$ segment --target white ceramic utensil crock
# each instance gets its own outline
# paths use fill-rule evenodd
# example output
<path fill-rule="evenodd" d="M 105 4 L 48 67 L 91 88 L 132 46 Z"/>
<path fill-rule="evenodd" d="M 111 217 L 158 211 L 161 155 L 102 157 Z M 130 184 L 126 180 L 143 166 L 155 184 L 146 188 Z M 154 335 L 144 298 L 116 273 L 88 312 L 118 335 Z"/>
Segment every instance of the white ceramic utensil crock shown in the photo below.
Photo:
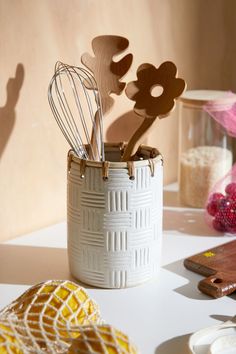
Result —
<path fill-rule="evenodd" d="M 138 154 L 142 157 L 138 161 L 120 162 L 121 154 L 120 144 L 105 144 L 105 159 L 111 162 L 99 162 L 79 159 L 72 150 L 68 155 L 68 252 L 69 264 L 72 275 L 80 281 L 94 286 L 108 288 L 123 288 L 138 285 L 154 277 L 158 272 L 161 254 L 162 217 L 163 165 L 162 157 L 157 150 L 143 145 Z"/>

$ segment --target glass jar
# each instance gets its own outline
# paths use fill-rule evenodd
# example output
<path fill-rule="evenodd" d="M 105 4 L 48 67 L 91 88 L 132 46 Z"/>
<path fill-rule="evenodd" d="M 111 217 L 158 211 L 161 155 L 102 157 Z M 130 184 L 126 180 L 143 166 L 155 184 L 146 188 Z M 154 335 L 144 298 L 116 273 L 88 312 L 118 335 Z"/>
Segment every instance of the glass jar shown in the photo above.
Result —
<path fill-rule="evenodd" d="M 217 111 L 224 111 L 230 108 L 236 101 L 236 95 L 223 91 L 195 90 L 193 91 L 186 91 L 184 95 L 180 97 L 179 114 L 179 169 L 178 176 L 180 200 L 182 204 L 198 208 L 203 208 L 206 202 L 210 191 L 216 182 L 224 176 L 229 171 L 232 166 L 233 159 L 232 148 L 232 139 L 223 127 L 202 108 L 207 104 L 212 104 L 217 105 Z"/>

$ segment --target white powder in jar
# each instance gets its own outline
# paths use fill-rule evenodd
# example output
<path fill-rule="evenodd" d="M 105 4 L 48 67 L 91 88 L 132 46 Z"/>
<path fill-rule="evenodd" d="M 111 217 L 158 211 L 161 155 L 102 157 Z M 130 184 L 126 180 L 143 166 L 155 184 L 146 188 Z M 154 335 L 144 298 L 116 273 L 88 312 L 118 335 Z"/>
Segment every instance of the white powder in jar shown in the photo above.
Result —
<path fill-rule="evenodd" d="M 202 208 L 204 207 L 210 192 L 215 183 L 220 179 L 229 171 L 232 166 L 232 152 L 225 148 L 210 146 L 200 146 L 188 150 L 180 156 L 180 183 L 179 190 L 181 203 L 194 207 Z"/>

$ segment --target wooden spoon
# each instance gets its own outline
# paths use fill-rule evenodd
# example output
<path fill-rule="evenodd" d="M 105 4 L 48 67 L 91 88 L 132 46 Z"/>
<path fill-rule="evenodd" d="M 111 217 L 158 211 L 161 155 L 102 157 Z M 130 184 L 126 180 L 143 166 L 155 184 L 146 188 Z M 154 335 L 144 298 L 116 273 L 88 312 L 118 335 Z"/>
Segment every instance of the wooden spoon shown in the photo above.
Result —
<path fill-rule="evenodd" d="M 175 99 L 180 96 L 185 89 L 186 85 L 184 79 L 176 78 L 177 72 L 177 67 L 171 62 L 163 62 L 159 68 L 147 63 L 140 65 L 137 71 L 137 80 L 129 83 L 126 88 L 126 93 L 127 97 L 136 102 L 133 110 L 137 115 L 141 116 L 145 119 L 133 135 L 129 141 L 122 157 L 122 161 L 127 161 L 131 160 L 136 148 L 140 138 L 144 136 L 152 125 L 157 117 L 162 118 L 166 117 L 175 107 Z M 162 89 L 162 93 L 156 97 L 152 94 L 153 90 L 156 86 L 160 86 Z"/>
<path fill-rule="evenodd" d="M 132 63 L 133 58 L 133 54 L 127 54 L 120 60 L 116 62 L 113 61 L 113 57 L 121 53 L 127 49 L 129 45 L 129 41 L 124 37 L 109 35 L 95 37 L 92 41 L 92 47 L 95 57 L 92 57 L 89 53 L 84 53 L 81 58 L 82 63 L 93 73 L 99 89 L 101 98 L 103 115 L 109 112 L 114 103 L 114 99 L 109 95 L 113 93 L 120 95 L 124 89 L 126 85 L 125 83 L 120 81 L 123 76 L 127 73 Z M 95 119 L 95 126 L 92 132 L 91 141 L 91 145 L 98 154 L 97 158 L 100 159 L 100 153 L 97 148 L 96 136 L 99 136 L 98 132 L 100 131 L 100 120 L 97 113 Z"/>

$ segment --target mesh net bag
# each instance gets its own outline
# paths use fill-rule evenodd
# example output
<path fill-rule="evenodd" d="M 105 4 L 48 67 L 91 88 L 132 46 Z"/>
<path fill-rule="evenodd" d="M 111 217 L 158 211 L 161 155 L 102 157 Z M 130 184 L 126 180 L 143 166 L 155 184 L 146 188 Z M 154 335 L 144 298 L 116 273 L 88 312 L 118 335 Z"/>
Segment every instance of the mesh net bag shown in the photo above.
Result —
<path fill-rule="evenodd" d="M 133 344 L 129 340 L 128 336 L 109 325 L 98 325 L 84 326 L 81 331 L 81 335 L 76 339 L 73 342 L 68 352 L 70 354 L 102 353 L 107 354 L 136 354 L 137 350 Z"/>
<path fill-rule="evenodd" d="M 83 288 L 70 281 L 46 281 L 48 282 L 38 284 L 32 287 L 12 303 L 0 312 L 0 353 L 4 352 L 2 348 L 7 348 L 7 353 L 25 353 L 58 352 L 59 348 L 63 349 L 68 348 L 71 338 L 79 337 L 80 333 L 77 327 L 94 323 L 100 323 L 101 319 L 99 309 L 96 303 L 91 299 Z M 13 350 L 10 348 L 17 348 Z"/>
<path fill-rule="evenodd" d="M 123 353 L 137 353 L 134 347 L 129 341 L 128 337 L 110 326 L 103 323 L 98 306 L 88 295 L 85 289 L 69 281 L 58 281 L 49 281 L 38 284 L 30 288 L 21 296 L 0 312 L 0 354 L 4 354 L 57 353 Z"/>

